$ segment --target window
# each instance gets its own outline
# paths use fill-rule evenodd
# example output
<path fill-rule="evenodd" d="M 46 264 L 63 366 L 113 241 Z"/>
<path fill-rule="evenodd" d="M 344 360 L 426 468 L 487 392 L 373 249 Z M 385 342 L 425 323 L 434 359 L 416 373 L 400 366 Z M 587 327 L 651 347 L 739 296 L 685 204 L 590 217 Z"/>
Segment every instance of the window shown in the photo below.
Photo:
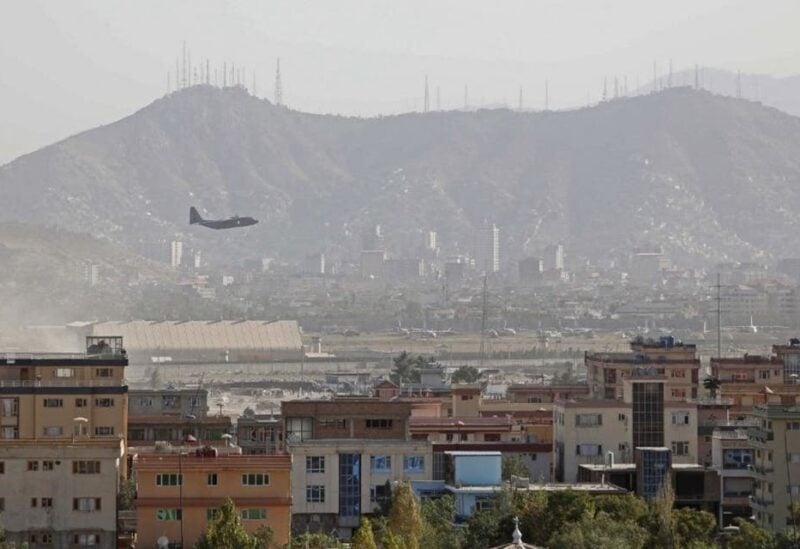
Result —
<path fill-rule="evenodd" d="M 393 420 L 389 419 L 366 419 L 366 429 L 392 429 L 393 424 Z"/>
<path fill-rule="evenodd" d="M 602 414 L 577 414 L 575 417 L 575 425 L 578 427 L 592 427 L 602 425 Z"/>
<path fill-rule="evenodd" d="M 794 497 L 800 495 L 800 485 L 787 485 L 787 493 Z"/>
<path fill-rule="evenodd" d="M 461 395 L 461 398 L 459 398 L 463 401 L 468 401 L 473 399 L 473 396 L 471 395 Z"/>
<path fill-rule="evenodd" d="M 5 509 L 5 498 L 0 497 L 0 512 L 3 512 Z"/>
<path fill-rule="evenodd" d="M 247 474 L 242 474 L 242 485 L 247 486 L 264 486 L 270 484 L 270 478 L 269 474 L 261 473 L 251 473 Z"/>
<path fill-rule="evenodd" d="M 101 470 L 100 465 L 100 461 L 73 461 L 72 466 L 73 474 L 99 474 Z"/>
<path fill-rule="evenodd" d="M 621 413 L 619 413 L 618 416 L 618 421 L 625 422 L 626 420 L 627 419 L 625 414 Z"/>
<path fill-rule="evenodd" d="M 675 369 L 671 370 L 671 377 L 676 378 L 685 378 L 686 376 L 686 371 L 683 369 Z"/>
<path fill-rule="evenodd" d="M 52 545 L 52 534 L 44 532 L 45 533 L 36 533 L 30 534 L 29 539 L 29 543 L 33 544 L 48 545 Z"/>
<path fill-rule="evenodd" d="M 770 375 L 770 371 L 768 370 L 760 370 L 759 373 L 759 379 L 764 380 L 765 380 L 769 379 Z"/>
<path fill-rule="evenodd" d="M 207 485 L 210 486 L 217 486 L 218 484 L 218 478 L 217 473 L 208 473 L 207 478 Z"/>
<path fill-rule="evenodd" d="M 787 430 L 791 430 L 796 431 L 800 430 L 800 422 L 787 422 Z"/>
<path fill-rule="evenodd" d="M 0 416 L 9 417 L 16 417 L 18 414 L 18 398 L 2 398 L 0 401 Z"/>
<path fill-rule="evenodd" d="M 36 508 L 38 503 L 38 502 L 37 498 L 31 498 L 30 502 L 30 506 L 33 508 Z"/>
<path fill-rule="evenodd" d="M 343 430 L 347 428 L 347 420 L 343 419 L 330 419 L 326 420 L 319 420 L 319 426 L 322 428 Z"/>
<path fill-rule="evenodd" d="M 30 471 L 38 471 L 39 469 L 39 462 L 37 461 L 28 461 L 27 464 L 27 470 Z"/>
<path fill-rule="evenodd" d="M 792 463 L 796 463 L 800 462 L 800 453 L 790 453 L 789 456 L 789 462 Z M 0 473 L 2 473 L 2 471 L 0 468 Z"/>
<path fill-rule="evenodd" d="M 690 416 L 689 412 L 683 411 L 677 412 L 672 412 L 672 425 L 688 425 L 690 421 Z"/>
<path fill-rule="evenodd" d="M 58 408 L 63 407 L 63 399 L 51 398 L 46 398 L 48 399 L 44 399 L 43 404 L 44 407 L 54 408 Z"/>
<path fill-rule="evenodd" d="M 52 508 L 53 504 L 53 499 L 49 497 L 45 497 L 41 498 L 41 507 L 44 508 Z"/>
<path fill-rule="evenodd" d="M 159 521 L 176 521 L 181 520 L 182 516 L 181 509 L 177 508 L 162 508 L 156 510 L 156 519 Z"/>
<path fill-rule="evenodd" d="M 321 485 L 306 485 L 306 503 L 325 503 L 325 486 Z"/>
<path fill-rule="evenodd" d="M 391 498 L 391 489 L 390 485 L 386 484 L 382 484 L 371 486 L 370 491 L 370 500 L 372 503 L 381 504 L 388 502 Z"/>
<path fill-rule="evenodd" d="M 424 456 L 404 456 L 404 472 L 424 472 Z"/>
<path fill-rule="evenodd" d="M 474 507 L 475 511 L 482 511 L 490 509 L 492 505 L 492 497 L 480 496 L 476 498 Z"/>
<path fill-rule="evenodd" d="M 4 474 L 5 472 L 4 462 L 0 461 L 0 474 Z"/>
<path fill-rule="evenodd" d="M 55 377 L 60 378 L 69 378 L 73 377 L 75 371 L 71 368 L 57 368 L 55 372 Z"/>
<path fill-rule="evenodd" d="M 484 436 L 484 441 L 491 442 L 498 442 L 502 439 L 501 438 L 499 433 L 486 433 Z"/>
<path fill-rule="evenodd" d="M 43 429 L 43 436 L 63 436 L 63 427 L 59 426 L 44 426 Z"/>
<path fill-rule="evenodd" d="M 576 455 L 581 456 L 598 456 L 602 455 L 602 445 L 596 444 L 580 444 L 576 446 Z"/>
<path fill-rule="evenodd" d="M 100 536 L 97 534 L 77 534 L 73 536 L 73 544 L 81 546 L 94 546 L 99 545 L 100 541 Z"/>
<path fill-rule="evenodd" d="M 163 487 L 174 486 L 178 486 L 182 484 L 182 475 L 177 473 L 156 473 L 156 486 Z"/>
<path fill-rule="evenodd" d="M 306 474 L 317 473 L 325 473 L 325 456 L 306 456 Z"/>
<path fill-rule="evenodd" d="M 99 426 L 95 428 L 95 436 L 107 436 L 114 435 L 114 426 Z"/>
<path fill-rule="evenodd" d="M 672 451 L 674 455 L 681 456 L 685 456 L 689 454 L 689 441 L 672 441 Z"/>
<path fill-rule="evenodd" d="M 219 509 L 217 508 L 208 508 L 206 511 L 206 517 L 208 521 L 209 521 L 213 520 L 217 518 L 219 514 Z"/>
<path fill-rule="evenodd" d="M 8 426 L 6 427 L 0 427 L 0 439 L 8 440 L 13 439 L 19 439 L 19 434 L 18 427 L 12 426 Z"/>
<path fill-rule="evenodd" d="M 153 399 L 151 398 L 140 398 L 139 401 L 139 406 L 142 407 L 152 407 L 153 405 Z"/>
<path fill-rule="evenodd" d="M 113 407 L 114 405 L 114 399 L 112 398 L 99 398 L 95 399 L 95 406 L 100 407 Z"/>
<path fill-rule="evenodd" d="M 75 407 L 81 408 L 89 406 L 88 405 L 88 400 L 85 398 L 76 398 L 75 401 Z"/>
<path fill-rule="evenodd" d="M 242 520 L 266 520 L 266 508 L 250 508 L 248 509 L 241 509 L 241 516 Z"/>
<path fill-rule="evenodd" d="M 88 512 L 99 511 L 101 508 L 101 498 L 82 497 L 84 498 L 73 498 L 73 510 L 78 511 L 84 512 Z"/>
<path fill-rule="evenodd" d="M 391 473 L 391 456 L 385 455 L 376 455 L 370 457 L 370 466 L 371 472 L 376 473 Z"/>
<path fill-rule="evenodd" d="M 686 398 L 686 390 L 682 388 L 674 388 L 672 389 L 671 390 L 671 396 L 674 398 Z"/>
<path fill-rule="evenodd" d="M 53 461 L 45 460 L 47 461 L 42 461 L 42 470 L 45 471 L 50 471 L 54 470 L 54 468 L 55 462 Z"/>
<path fill-rule="evenodd" d="M 111 368 L 96 368 L 95 373 L 95 377 L 102 378 L 114 377 L 113 376 L 113 369 Z"/>

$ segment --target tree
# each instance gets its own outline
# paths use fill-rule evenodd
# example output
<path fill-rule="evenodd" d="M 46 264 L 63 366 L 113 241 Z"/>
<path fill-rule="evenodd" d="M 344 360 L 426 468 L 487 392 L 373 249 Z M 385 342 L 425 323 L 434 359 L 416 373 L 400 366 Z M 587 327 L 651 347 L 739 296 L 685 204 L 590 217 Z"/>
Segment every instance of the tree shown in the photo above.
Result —
<path fill-rule="evenodd" d="M 572 549 L 641 549 L 646 545 L 648 538 L 647 532 L 633 521 L 626 520 L 620 521 L 614 520 L 606 513 L 601 511 L 595 516 L 584 515 L 577 523 L 568 523 L 552 535 L 547 545 L 549 547 L 568 547 Z"/>
<path fill-rule="evenodd" d="M 219 510 L 217 516 L 208 523 L 207 530 L 195 545 L 195 549 L 256 549 L 257 540 L 247 533 L 241 523 L 241 519 L 233 502 L 230 498 L 226 498 Z"/>
<path fill-rule="evenodd" d="M 730 537 L 724 545 L 725 549 L 777 549 L 777 544 L 774 535 L 770 532 L 760 528 L 746 519 L 738 518 L 733 523 L 740 529 L 737 533 Z"/>
<path fill-rule="evenodd" d="M 255 545 L 256 549 L 271 549 L 276 546 L 275 543 L 275 535 L 273 529 L 270 527 L 262 524 L 254 533 L 253 535 L 256 541 Z"/>
<path fill-rule="evenodd" d="M 421 546 L 427 549 L 454 549 L 460 546 L 459 533 L 458 529 L 454 528 L 455 514 L 455 503 L 452 496 L 447 495 L 437 499 L 424 499 L 421 504 L 421 511 L 423 522 L 423 526 L 421 538 Z"/>
<path fill-rule="evenodd" d="M 409 483 L 397 483 L 392 492 L 392 505 L 388 520 L 388 527 L 391 534 L 400 538 L 405 549 L 418 549 L 423 524 L 420 508 L 417 500 Z"/>
<path fill-rule="evenodd" d="M 294 538 L 288 546 L 288 549 L 334 549 L 342 547 L 341 543 L 331 535 L 323 533 L 305 533 Z"/>
<path fill-rule="evenodd" d="M 150 387 L 153 389 L 160 389 L 163 383 L 163 382 L 160 370 L 157 366 L 154 367 L 150 376 Z"/>
<path fill-rule="evenodd" d="M 594 498 L 596 513 L 604 512 L 612 519 L 616 521 L 621 521 L 628 520 L 639 523 L 648 515 L 648 507 L 645 501 L 631 493 L 626 494 L 617 496 L 613 495 L 601 495 Z"/>
<path fill-rule="evenodd" d="M 351 542 L 352 549 L 377 549 L 371 524 L 368 518 L 362 516 L 360 523 L 360 525 Z"/>
<path fill-rule="evenodd" d="M 473 383 L 477 382 L 480 376 L 479 370 L 472 366 L 466 365 L 458 368 L 451 376 L 451 382 L 455 384 L 460 383 Z"/>
<path fill-rule="evenodd" d="M 420 369 L 435 366 L 435 360 L 432 358 L 427 358 L 420 355 L 413 357 L 404 350 L 402 353 L 393 359 L 394 364 L 393 373 L 389 376 L 393 382 L 399 385 L 406 383 L 416 383 L 420 381 Z"/>
<path fill-rule="evenodd" d="M 126 479 L 121 482 L 118 494 L 117 495 L 117 500 L 118 510 L 131 510 L 135 509 L 136 485 L 135 481 L 132 479 Z"/>
<path fill-rule="evenodd" d="M 676 541 L 676 533 L 675 516 L 673 515 L 674 499 L 674 494 L 670 485 L 666 484 L 659 494 L 649 503 L 649 508 L 648 515 L 644 521 L 650 534 L 650 541 L 649 545 L 657 549 L 674 549 Z"/>
<path fill-rule="evenodd" d="M 714 537 L 716 533 L 716 520 L 713 514 L 702 510 L 690 508 L 680 508 L 672 511 L 677 536 L 679 545 L 683 547 L 713 547 Z"/>
<path fill-rule="evenodd" d="M 716 399 L 718 390 L 721 386 L 721 382 L 719 378 L 713 377 L 708 377 L 703 380 L 703 387 L 709 392 L 712 399 Z"/>
<path fill-rule="evenodd" d="M 530 472 L 523 459 L 520 454 L 505 454 L 502 458 L 502 479 L 507 481 L 511 480 L 511 476 L 526 477 L 530 477 Z"/>

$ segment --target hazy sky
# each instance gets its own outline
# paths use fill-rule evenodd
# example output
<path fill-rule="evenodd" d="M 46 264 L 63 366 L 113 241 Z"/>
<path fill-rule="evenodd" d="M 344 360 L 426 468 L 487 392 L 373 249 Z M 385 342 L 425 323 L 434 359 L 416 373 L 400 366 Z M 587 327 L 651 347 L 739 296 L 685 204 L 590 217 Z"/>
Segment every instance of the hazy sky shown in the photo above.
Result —
<path fill-rule="evenodd" d="M 430 79 L 431 107 L 435 107 L 439 87 L 442 108 L 462 108 L 466 84 L 471 105 L 516 104 L 521 86 L 526 107 L 542 107 L 545 79 L 549 80 L 551 107 L 567 107 L 598 99 L 604 77 L 628 77 L 630 89 L 651 79 L 654 59 L 663 73 L 671 58 L 676 71 L 698 64 L 736 70 L 784 75 L 800 73 L 800 42 L 797 38 L 800 4 L 797 0 L 614 0 L 321 0 L 317 1 L 223 0 L 0 0 L 0 163 L 77 132 L 124 117 L 166 93 L 168 71 L 173 71 L 185 39 L 195 65 L 208 57 L 213 69 L 224 61 L 246 67 L 248 87 L 255 69 L 258 94 L 272 98 L 276 56 L 281 58 L 285 103 L 296 109 L 364 115 L 421 109 L 425 74 Z"/>

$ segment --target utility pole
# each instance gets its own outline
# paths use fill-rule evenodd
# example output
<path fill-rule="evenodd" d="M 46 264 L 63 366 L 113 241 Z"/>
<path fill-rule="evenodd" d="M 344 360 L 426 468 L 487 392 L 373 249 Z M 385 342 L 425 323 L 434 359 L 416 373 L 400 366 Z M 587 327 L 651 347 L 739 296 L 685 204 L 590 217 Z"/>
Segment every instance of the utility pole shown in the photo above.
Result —
<path fill-rule="evenodd" d="M 716 286 L 717 294 L 716 298 L 717 306 L 716 315 L 717 313 L 717 358 L 720 359 L 721 357 L 721 291 L 720 274 L 718 271 L 717 276 L 717 282 Z"/>
<path fill-rule="evenodd" d="M 428 113 L 430 109 L 429 92 L 428 77 L 429 76 L 425 75 L 424 97 L 423 108 L 423 112 Z"/>

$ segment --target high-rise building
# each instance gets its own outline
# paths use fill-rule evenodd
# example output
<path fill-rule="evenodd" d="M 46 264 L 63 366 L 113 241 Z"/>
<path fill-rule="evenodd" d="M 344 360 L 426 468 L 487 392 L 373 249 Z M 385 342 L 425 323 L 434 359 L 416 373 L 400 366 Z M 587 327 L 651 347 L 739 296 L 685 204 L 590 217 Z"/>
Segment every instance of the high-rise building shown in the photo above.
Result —
<path fill-rule="evenodd" d="M 178 268 L 182 264 L 183 248 L 183 242 L 179 241 L 171 241 L 171 266 L 174 268 Z"/>
<path fill-rule="evenodd" d="M 489 274 L 500 271 L 500 231 L 496 224 L 487 222 L 479 229 L 476 241 L 476 268 L 481 272 Z"/>
<path fill-rule="evenodd" d="M 431 231 L 423 231 L 423 249 L 431 251 L 435 251 L 437 248 L 437 235 L 436 231 L 429 230 Z"/>
<path fill-rule="evenodd" d="M 555 244 L 546 247 L 544 251 L 543 269 L 547 271 L 554 270 L 564 270 L 565 267 L 564 262 L 564 249 L 562 244 Z"/>
<path fill-rule="evenodd" d="M 120 337 L 88 337 L 85 354 L 0 354 L 0 510 L 0 521 L 9 541 L 37 546 L 70 547 L 88 545 L 109 549 L 117 547 L 117 489 L 121 478 L 127 474 L 124 464 L 126 437 L 128 387 L 123 379 L 128 360 Z"/>

